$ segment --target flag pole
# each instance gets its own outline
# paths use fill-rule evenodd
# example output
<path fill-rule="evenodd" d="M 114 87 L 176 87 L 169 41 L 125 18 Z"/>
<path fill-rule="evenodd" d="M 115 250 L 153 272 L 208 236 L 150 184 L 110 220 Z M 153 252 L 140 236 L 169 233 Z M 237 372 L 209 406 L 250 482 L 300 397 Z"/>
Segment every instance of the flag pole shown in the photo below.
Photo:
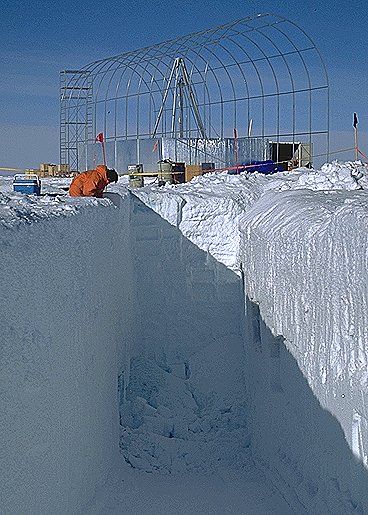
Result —
<path fill-rule="evenodd" d="M 105 146 L 104 141 L 101 142 L 102 146 L 103 155 L 104 163 L 105 167 L 107 167 L 106 161 L 106 157 Z"/>
<path fill-rule="evenodd" d="M 357 113 L 354 112 L 353 124 L 354 130 L 354 141 L 356 156 L 356 160 L 360 159 L 359 158 L 358 141 L 358 132 L 357 128 L 358 122 Z"/>
<path fill-rule="evenodd" d="M 238 173 L 238 154 L 237 137 L 237 130 L 238 129 L 234 128 L 234 149 L 235 153 L 236 169 L 236 173 Z"/>

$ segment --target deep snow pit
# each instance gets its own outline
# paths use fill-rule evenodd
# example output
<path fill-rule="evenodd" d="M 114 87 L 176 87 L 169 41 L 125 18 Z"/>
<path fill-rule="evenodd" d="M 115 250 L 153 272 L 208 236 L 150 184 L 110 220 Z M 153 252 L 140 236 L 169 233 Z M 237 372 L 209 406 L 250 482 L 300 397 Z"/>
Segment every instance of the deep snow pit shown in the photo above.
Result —
<path fill-rule="evenodd" d="M 249 436 L 246 425 L 246 403 L 234 406 L 234 401 L 230 404 L 221 404 L 215 393 L 204 395 L 193 392 L 185 379 L 174 375 L 170 368 L 161 368 L 154 360 L 137 359 L 132 362 L 131 379 L 127 392 L 127 401 L 122 405 L 121 418 L 123 428 L 121 436 L 121 447 L 124 458 L 133 466 L 147 472 L 158 471 L 162 473 L 171 473 L 189 471 L 203 472 L 216 471 L 225 467 L 245 467 L 250 459 L 249 446 Z"/>
<path fill-rule="evenodd" d="M 29 514 L 236 514 L 243 515 L 280 514 L 337 515 L 368 514 L 368 416 L 367 407 L 368 319 L 368 254 L 367 165 L 333 162 L 317 170 L 302 169 L 270 176 L 210 174 L 178 186 L 148 186 L 129 193 L 122 179 L 110 192 L 116 206 L 106 199 L 71 199 L 66 196 L 37 198 L 11 193 L 11 179 L 1 179 L 0 223 L 2 343 L 0 388 L 2 404 L 1 431 L 0 512 L 8 515 Z M 53 192 L 67 181 L 43 180 L 43 191 Z"/>
<path fill-rule="evenodd" d="M 190 470 L 210 472 L 229 465 L 245 466 L 249 459 L 249 434 L 246 421 L 247 415 L 245 396 L 242 326 L 242 299 L 241 282 L 238 276 L 187 240 L 180 232 L 137 199 L 133 198 L 133 216 L 131 220 L 132 246 L 136 260 L 137 310 L 142 321 L 137 326 L 136 342 L 141 342 L 132 351 L 128 385 L 121 401 L 121 421 L 122 427 L 121 446 L 124 458 L 133 466 L 143 470 L 170 473 Z"/>

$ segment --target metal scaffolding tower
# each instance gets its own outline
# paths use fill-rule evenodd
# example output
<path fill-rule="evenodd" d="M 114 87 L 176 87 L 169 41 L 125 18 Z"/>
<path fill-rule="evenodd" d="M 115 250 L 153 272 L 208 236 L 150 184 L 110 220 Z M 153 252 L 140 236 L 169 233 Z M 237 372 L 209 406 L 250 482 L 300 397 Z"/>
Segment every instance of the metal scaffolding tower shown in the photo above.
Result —
<path fill-rule="evenodd" d="M 66 70 L 60 73 L 60 164 L 69 164 L 71 170 L 79 170 L 78 149 L 78 144 L 90 141 L 92 137 L 93 103 L 93 82 L 91 73 L 88 71 L 82 71 Z"/>

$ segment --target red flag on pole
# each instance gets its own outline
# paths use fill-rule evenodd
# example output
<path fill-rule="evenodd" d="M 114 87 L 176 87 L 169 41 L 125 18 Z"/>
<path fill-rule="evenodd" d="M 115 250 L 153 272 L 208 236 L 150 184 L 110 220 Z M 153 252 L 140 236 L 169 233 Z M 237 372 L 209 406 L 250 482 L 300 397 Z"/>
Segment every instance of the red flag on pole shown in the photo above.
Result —
<path fill-rule="evenodd" d="M 96 137 L 96 142 L 100 142 L 102 146 L 103 157 L 104 161 L 104 165 L 106 166 L 106 155 L 104 141 L 104 135 L 101 131 Z"/>

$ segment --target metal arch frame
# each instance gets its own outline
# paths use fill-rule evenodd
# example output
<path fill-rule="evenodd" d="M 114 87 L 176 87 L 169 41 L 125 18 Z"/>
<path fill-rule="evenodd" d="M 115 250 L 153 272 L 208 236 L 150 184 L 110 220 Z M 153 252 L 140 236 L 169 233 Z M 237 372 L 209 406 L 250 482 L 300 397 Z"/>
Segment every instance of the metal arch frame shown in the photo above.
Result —
<path fill-rule="evenodd" d="M 279 84 L 275 70 L 272 64 L 271 60 L 274 56 L 267 56 L 258 44 L 249 37 L 249 35 L 245 36 L 243 33 L 242 36 L 248 38 L 252 43 L 256 45 L 265 58 L 272 71 L 273 77 L 275 81 L 276 88 L 277 102 L 276 106 L 277 118 L 276 124 L 277 130 L 277 161 L 278 159 L 279 150 L 278 143 L 279 145 L 280 119 L 280 89 Z M 260 33 L 261 36 L 266 38 L 276 50 L 278 54 L 282 59 L 288 71 L 289 76 L 292 88 L 293 107 L 295 102 L 295 95 L 294 80 L 291 71 L 284 54 L 283 54 L 278 46 L 273 40 L 264 34 Z M 293 115 L 293 125 L 292 132 L 294 135 L 295 129 L 295 120 Z M 262 110 L 264 110 L 264 97 L 263 95 Z M 264 131 L 264 125 L 262 122 L 262 134 Z M 247 57 L 249 57 L 247 53 Z M 238 43 L 235 44 L 239 45 Z M 293 111 L 294 114 L 294 108 Z"/>
<path fill-rule="evenodd" d="M 93 144 L 96 133 L 103 131 L 107 141 L 133 139 L 169 137 L 201 138 L 205 132 L 207 139 L 231 137 L 235 127 L 240 135 L 244 130 L 244 122 L 238 113 L 246 112 L 247 130 L 255 117 L 259 131 L 255 136 L 261 138 L 275 138 L 277 143 L 290 140 L 294 143 L 307 136 L 311 145 L 315 137 L 324 137 L 326 142 L 322 152 L 329 158 L 329 83 L 326 66 L 318 49 L 304 30 L 291 21 L 273 14 L 260 14 L 130 52 L 93 62 L 76 71 L 61 71 L 60 100 L 60 162 L 69 164 L 72 169 L 79 169 L 78 149 L 80 144 Z M 169 83 L 173 64 L 181 58 L 187 71 L 188 86 L 192 96 L 187 93 L 180 130 L 176 128 L 176 80 Z M 312 112 L 315 91 L 325 91 L 326 100 L 323 104 L 320 127 L 314 127 Z M 291 126 L 282 132 L 281 97 L 290 101 Z M 266 102 L 274 99 L 275 123 L 276 131 L 271 132 L 266 123 Z M 302 130 L 296 131 L 297 109 L 303 108 L 309 115 Z M 279 58 L 288 77 L 288 90 L 281 90 L 281 79 L 277 65 Z M 314 84 L 305 56 L 307 51 L 313 58 L 313 69 L 318 79 Z M 301 71 L 306 79 L 305 87 L 296 88 L 294 77 Z M 307 94 L 303 106 L 298 106 L 299 94 Z M 107 116 L 111 101 L 115 109 L 112 118 Z M 119 110 L 120 105 L 124 106 L 125 119 L 121 121 Z M 200 117 L 190 105 L 194 97 Z M 281 35 L 283 42 L 272 38 L 272 34 Z M 267 64 L 268 75 L 263 72 L 261 63 Z M 291 62 L 292 56 L 297 56 L 298 66 Z M 154 123 L 161 110 L 161 119 L 158 125 Z M 266 87 L 271 83 L 273 90 L 266 93 Z M 203 120 L 204 130 L 200 128 L 198 120 Z M 123 129 L 118 132 L 119 120 Z M 304 45 L 299 43 L 300 35 L 303 41 Z M 143 95 L 148 99 L 146 107 Z"/>

